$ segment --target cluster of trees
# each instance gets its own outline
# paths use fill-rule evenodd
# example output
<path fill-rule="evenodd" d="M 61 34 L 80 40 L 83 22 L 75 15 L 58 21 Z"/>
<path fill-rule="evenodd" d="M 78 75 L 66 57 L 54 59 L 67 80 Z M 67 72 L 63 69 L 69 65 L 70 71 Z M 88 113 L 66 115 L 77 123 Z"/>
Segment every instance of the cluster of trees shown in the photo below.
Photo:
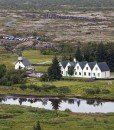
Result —
<path fill-rule="evenodd" d="M 59 65 L 59 62 L 56 56 L 55 56 L 52 61 L 52 63 L 50 67 L 48 69 L 48 73 L 43 75 L 41 78 L 42 81 L 47 81 L 56 80 L 60 80 L 62 77 L 61 73 L 61 69 Z"/>
<path fill-rule="evenodd" d="M 69 56 L 64 56 L 62 57 L 62 61 L 67 60 L 73 61 L 74 57 L 75 57 L 77 61 L 86 61 L 91 62 L 95 61 L 100 62 L 107 62 L 107 63 L 112 71 L 114 71 L 114 44 L 112 43 L 105 43 L 107 44 L 102 43 L 96 44 L 98 43 L 89 43 L 85 44 L 82 44 L 84 45 L 79 44 L 76 49 L 74 49 L 70 55 L 68 52 Z M 71 72 L 72 70 L 73 69 L 68 70 Z"/>
<path fill-rule="evenodd" d="M 10 86 L 14 84 L 20 84 L 25 83 L 26 79 L 27 76 L 25 71 L 19 70 L 20 71 L 10 70 L 9 72 L 4 64 L 1 64 L 0 67 L 0 85 L 5 85 Z"/>
<path fill-rule="evenodd" d="M 78 46 L 76 52 L 75 51 L 75 56 L 78 61 L 86 61 L 90 62 L 94 61 L 103 62 L 107 62 L 107 63 L 111 69 L 112 70 L 114 70 L 114 44 L 112 43 L 103 44 L 103 43 L 98 44 L 94 43 L 89 43 L 87 44 L 86 44 L 82 46 Z"/>

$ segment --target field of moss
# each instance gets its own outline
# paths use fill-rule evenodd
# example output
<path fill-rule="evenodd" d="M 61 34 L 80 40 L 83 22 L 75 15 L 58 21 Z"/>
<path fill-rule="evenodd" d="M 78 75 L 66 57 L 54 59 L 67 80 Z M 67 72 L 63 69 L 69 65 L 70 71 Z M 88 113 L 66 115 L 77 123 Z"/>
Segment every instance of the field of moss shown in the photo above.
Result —
<path fill-rule="evenodd" d="M 114 128 L 114 115 L 113 113 L 101 114 L 80 114 L 76 113 L 76 114 L 68 112 L 52 111 L 41 109 L 28 107 L 14 106 L 4 105 L 0 105 L 0 130 L 33 130 L 33 126 L 35 125 L 37 121 L 39 121 L 41 126 L 42 130 L 71 130 L 69 129 L 76 130 L 98 130 L 108 130 L 106 129 L 113 130 Z"/>

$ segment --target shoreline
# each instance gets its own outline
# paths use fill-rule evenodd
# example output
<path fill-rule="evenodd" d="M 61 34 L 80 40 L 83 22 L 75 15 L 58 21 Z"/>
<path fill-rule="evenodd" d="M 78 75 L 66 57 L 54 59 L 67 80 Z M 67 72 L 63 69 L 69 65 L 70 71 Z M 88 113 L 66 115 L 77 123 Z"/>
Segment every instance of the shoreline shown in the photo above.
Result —
<path fill-rule="evenodd" d="M 25 94 L 27 95 L 23 94 L 0 94 L 0 98 L 8 97 L 12 97 L 25 98 L 54 98 L 65 99 L 72 98 L 70 99 L 77 98 L 85 100 L 99 100 L 105 102 L 105 101 L 108 102 L 114 102 L 114 99 L 99 98 L 93 97 L 85 97 L 81 96 L 67 95 L 29 95 Z"/>

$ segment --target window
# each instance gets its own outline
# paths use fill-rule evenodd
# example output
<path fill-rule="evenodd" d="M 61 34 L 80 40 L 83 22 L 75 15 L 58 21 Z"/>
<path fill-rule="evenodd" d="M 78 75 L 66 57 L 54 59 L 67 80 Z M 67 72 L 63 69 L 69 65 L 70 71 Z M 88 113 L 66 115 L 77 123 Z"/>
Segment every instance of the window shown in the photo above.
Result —
<path fill-rule="evenodd" d="M 84 72 L 84 75 L 86 75 L 86 72 Z"/>
<path fill-rule="evenodd" d="M 61 71 L 61 74 L 63 74 L 63 71 Z"/>
<path fill-rule="evenodd" d="M 93 73 L 93 76 L 95 76 L 95 73 Z"/>
<path fill-rule="evenodd" d="M 79 66 L 77 66 L 77 69 L 79 69 Z"/>
<path fill-rule="evenodd" d="M 75 75 L 77 75 L 77 72 L 75 72 Z"/>
<path fill-rule="evenodd" d="M 96 69 L 97 70 L 98 70 L 97 66 Z"/>
<path fill-rule="evenodd" d="M 81 72 L 79 72 L 79 75 L 81 75 Z"/>
<path fill-rule="evenodd" d="M 98 77 L 100 77 L 100 73 L 98 73 Z"/>
<path fill-rule="evenodd" d="M 86 67 L 86 70 L 88 70 L 88 67 Z"/>
<path fill-rule="evenodd" d="M 91 76 L 91 73 L 88 73 L 89 76 Z"/>

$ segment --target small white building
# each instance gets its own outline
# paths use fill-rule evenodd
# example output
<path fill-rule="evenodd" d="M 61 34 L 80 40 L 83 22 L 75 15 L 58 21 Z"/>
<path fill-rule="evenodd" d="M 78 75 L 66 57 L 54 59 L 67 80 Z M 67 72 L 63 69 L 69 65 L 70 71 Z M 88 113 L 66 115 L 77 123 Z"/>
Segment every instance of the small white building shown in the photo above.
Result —
<path fill-rule="evenodd" d="M 106 62 L 99 62 L 101 63 L 93 62 L 89 62 L 85 61 L 81 62 L 75 61 L 72 62 L 68 61 L 63 61 L 59 63 L 61 68 L 61 72 L 63 77 L 78 77 L 82 78 L 80 77 L 85 78 L 95 78 L 100 79 L 109 78 L 110 76 L 110 70 Z M 68 71 L 70 67 L 72 67 L 74 72 L 72 76 L 68 74 Z"/>
<path fill-rule="evenodd" d="M 23 57 L 18 57 L 18 60 L 15 65 L 15 70 L 25 69 L 28 70 L 32 70 L 33 68 L 28 60 Z"/>

